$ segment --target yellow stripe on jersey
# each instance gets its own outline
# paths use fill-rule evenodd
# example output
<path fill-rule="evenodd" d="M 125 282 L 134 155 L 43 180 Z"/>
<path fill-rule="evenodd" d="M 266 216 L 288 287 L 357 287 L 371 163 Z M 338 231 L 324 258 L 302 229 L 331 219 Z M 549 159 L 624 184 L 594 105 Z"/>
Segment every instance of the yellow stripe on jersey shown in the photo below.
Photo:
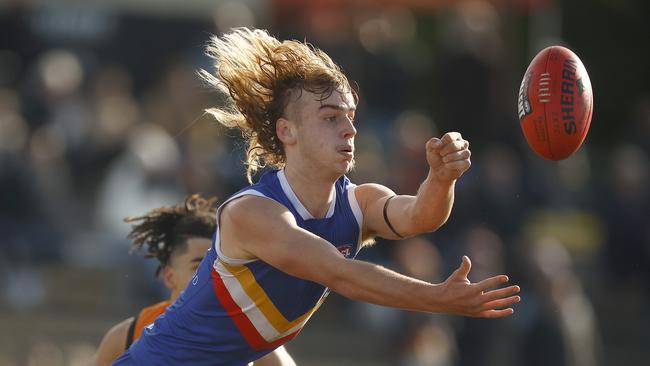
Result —
<path fill-rule="evenodd" d="M 325 296 L 321 297 L 316 305 L 305 313 L 292 321 L 287 320 L 276 307 L 266 293 L 257 282 L 253 274 L 248 267 L 241 265 L 230 265 L 224 262 L 219 259 L 219 263 L 233 275 L 241 285 L 241 287 L 251 299 L 267 320 L 279 334 L 284 334 L 305 323 L 310 316 L 318 309 L 324 300 Z"/>

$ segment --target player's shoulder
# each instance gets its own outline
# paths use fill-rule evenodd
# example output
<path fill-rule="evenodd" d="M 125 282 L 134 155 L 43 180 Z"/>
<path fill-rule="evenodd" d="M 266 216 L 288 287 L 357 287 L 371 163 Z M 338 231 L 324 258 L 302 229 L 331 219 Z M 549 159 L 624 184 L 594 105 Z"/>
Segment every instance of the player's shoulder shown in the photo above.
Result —
<path fill-rule="evenodd" d="M 115 325 L 107 332 L 105 337 L 112 338 L 116 338 L 119 340 L 125 340 L 129 329 L 132 323 L 136 320 L 133 316 L 120 322 Z"/>
<path fill-rule="evenodd" d="M 137 320 L 144 318 L 152 317 L 154 319 L 165 311 L 165 309 L 171 305 L 171 300 L 164 300 L 146 307 L 141 310 Z"/>
<path fill-rule="evenodd" d="M 389 188 L 381 184 L 375 183 L 365 183 L 360 185 L 356 186 L 355 191 L 355 195 L 359 203 L 362 207 L 370 203 L 379 199 L 388 196 L 392 196 L 396 194 Z"/>
<path fill-rule="evenodd" d="M 97 350 L 95 357 L 95 363 L 98 365 L 108 365 L 124 351 L 126 344 L 127 336 L 132 323 L 135 321 L 133 316 L 118 323 L 111 328 L 109 330 L 104 336 Z"/>
<path fill-rule="evenodd" d="M 389 188 L 381 184 L 377 183 L 362 183 L 364 184 L 357 185 L 355 189 L 362 192 L 367 193 L 393 193 L 393 191 Z"/>
<path fill-rule="evenodd" d="M 267 210 L 276 210 L 283 206 L 279 204 L 274 200 L 262 195 L 246 194 L 231 200 L 222 206 L 222 212 L 224 213 L 228 212 L 233 213 L 243 214 Z"/>
<path fill-rule="evenodd" d="M 284 214 L 289 211 L 287 208 L 276 201 L 265 196 L 251 195 L 244 195 L 227 203 L 222 207 L 221 214 L 221 222 L 231 222 L 235 224 L 246 226 L 253 224 L 266 222 Z"/>

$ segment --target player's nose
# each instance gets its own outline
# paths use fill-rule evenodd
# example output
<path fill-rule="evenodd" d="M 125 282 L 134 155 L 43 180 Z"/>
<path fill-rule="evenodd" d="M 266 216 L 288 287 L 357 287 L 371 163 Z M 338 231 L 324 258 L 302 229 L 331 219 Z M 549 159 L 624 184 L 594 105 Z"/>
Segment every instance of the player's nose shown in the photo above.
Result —
<path fill-rule="evenodd" d="M 343 137 L 346 139 L 352 138 L 352 137 L 356 136 L 357 132 L 356 128 L 351 120 L 347 119 L 343 129 Z"/>

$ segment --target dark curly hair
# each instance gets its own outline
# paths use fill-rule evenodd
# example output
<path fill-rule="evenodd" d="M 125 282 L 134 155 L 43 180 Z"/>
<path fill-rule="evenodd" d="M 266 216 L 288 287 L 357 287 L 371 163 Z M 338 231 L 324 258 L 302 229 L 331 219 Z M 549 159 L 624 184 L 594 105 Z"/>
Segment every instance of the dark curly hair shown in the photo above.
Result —
<path fill-rule="evenodd" d="M 175 206 L 165 206 L 154 209 L 142 216 L 128 217 L 123 220 L 128 223 L 138 222 L 132 226 L 132 230 L 127 237 L 133 241 L 129 253 L 141 252 L 146 245 L 145 258 L 156 258 L 160 263 L 156 273 L 157 277 L 162 268 L 168 264 L 173 253 L 181 253 L 187 249 L 187 240 L 192 237 L 211 239 L 216 229 L 216 211 L 215 204 L 218 198 L 214 197 L 206 199 L 197 194 L 193 194 L 185 199 L 184 204 Z"/>

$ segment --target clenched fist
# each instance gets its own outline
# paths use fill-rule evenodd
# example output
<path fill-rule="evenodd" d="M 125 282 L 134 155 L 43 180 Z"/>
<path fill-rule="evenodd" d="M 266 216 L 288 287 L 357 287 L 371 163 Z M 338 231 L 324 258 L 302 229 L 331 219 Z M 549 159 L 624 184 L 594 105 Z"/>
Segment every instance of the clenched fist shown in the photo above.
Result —
<path fill-rule="evenodd" d="M 426 153 L 427 161 L 434 176 L 441 181 L 452 181 L 458 179 L 471 165 L 470 157 L 469 142 L 463 139 L 460 133 L 456 132 L 448 132 L 440 138 L 431 138 L 426 144 Z"/>

